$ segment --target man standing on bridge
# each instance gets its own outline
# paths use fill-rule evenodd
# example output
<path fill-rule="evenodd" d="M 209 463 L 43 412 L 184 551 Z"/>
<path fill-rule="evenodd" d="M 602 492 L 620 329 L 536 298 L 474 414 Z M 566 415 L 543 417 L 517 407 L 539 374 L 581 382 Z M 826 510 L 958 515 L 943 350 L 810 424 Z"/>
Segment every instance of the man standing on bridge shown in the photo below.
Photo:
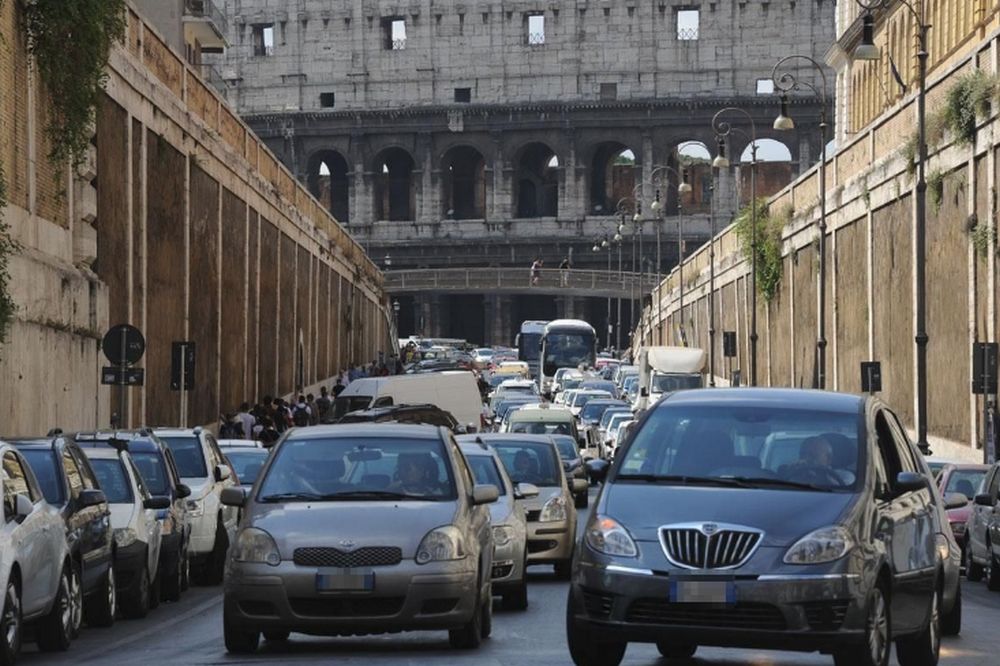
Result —
<path fill-rule="evenodd" d="M 571 267 L 570 262 L 568 257 L 564 257 L 562 261 L 559 266 L 560 272 L 560 285 L 564 287 L 568 286 L 568 272 Z"/>

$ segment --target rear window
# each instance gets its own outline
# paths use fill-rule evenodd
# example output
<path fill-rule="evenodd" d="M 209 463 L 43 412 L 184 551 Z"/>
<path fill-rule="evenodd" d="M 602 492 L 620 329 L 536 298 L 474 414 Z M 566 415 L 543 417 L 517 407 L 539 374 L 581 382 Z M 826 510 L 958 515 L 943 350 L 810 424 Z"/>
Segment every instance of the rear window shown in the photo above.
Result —
<path fill-rule="evenodd" d="M 91 459 L 90 463 L 96 475 L 101 489 L 105 494 L 108 502 L 112 504 L 132 504 L 134 500 L 130 481 L 120 459 Z"/>
<path fill-rule="evenodd" d="M 37 480 L 47 502 L 54 505 L 60 505 L 64 500 L 63 484 L 57 469 L 57 460 L 54 452 L 50 449 L 22 449 L 21 453 L 28 462 Z"/>
<path fill-rule="evenodd" d="M 248 448 L 244 450 L 238 449 L 229 449 L 224 452 L 225 456 L 232 465 L 237 476 L 242 484 L 252 485 L 255 481 L 268 457 L 267 450 Z"/>
<path fill-rule="evenodd" d="M 168 495 L 170 491 L 169 480 L 163 459 L 158 454 L 151 452 L 132 452 L 131 456 L 148 490 L 152 495 L 161 496 Z"/>
<path fill-rule="evenodd" d="M 367 409 L 372 400 L 371 396 L 353 395 L 355 396 L 341 396 L 336 398 L 334 402 L 333 418 L 338 419 L 350 412 Z"/>
<path fill-rule="evenodd" d="M 173 455 L 179 475 L 183 478 L 204 478 L 208 476 L 207 468 L 201 443 L 197 435 L 188 437 L 161 437 L 162 441 L 169 447 Z"/>
<path fill-rule="evenodd" d="M 558 486 L 561 482 L 561 477 L 559 472 L 561 468 L 554 446 L 540 443 L 528 442 L 495 441 L 491 442 L 499 455 L 513 483 L 530 483 L 538 486 L 547 487 Z"/>
<path fill-rule="evenodd" d="M 568 421 L 558 422 L 526 421 L 515 421 L 511 420 L 509 431 L 514 433 L 533 434 L 553 434 L 572 435 L 572 430 L 571 422 Z"/>
<path fill-rule="evenodd" d="M 962 493 L 971 500 L 977 492 L 986 474 L 986 470 L 981 470 L 955 469 L 950 474 L 948 478 L 947 486 L 944 490 L 944 494 L 953 493 Z"/>

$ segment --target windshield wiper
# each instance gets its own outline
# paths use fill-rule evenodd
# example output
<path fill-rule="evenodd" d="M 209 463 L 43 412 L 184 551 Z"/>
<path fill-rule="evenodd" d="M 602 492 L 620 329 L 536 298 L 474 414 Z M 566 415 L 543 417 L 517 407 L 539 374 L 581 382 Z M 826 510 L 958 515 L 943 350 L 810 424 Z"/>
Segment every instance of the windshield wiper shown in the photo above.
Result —
<path fill-rule="evenodd" d="M 259 499 L 260 502 L 270 502 L 293 501 L 297 500 L 302 501 L 321 501 L 326 497 L 320 494 L 305 492 L 287 492 L 285 493 L 278 493 L 264 496 Z"/>
<path fill-rule="evenodd" d="M 730 477 L 732 480 L 740 482 L 748 486 L 774 486 L 814 491 L 829 492 L 833 492 L 832 488 L 825 487 L 807 483 L 787 480 L 762 477 L 747 477 L 739 476 L 737 477 Z"/>
<path fill-rule="evenodd" d="M 353 491 L 344 491 L 325 495 L 324 499 L 334 500 L 343 499 L 402 499 L 431 500 L 436 498 L 419 495 L 377 490 L 355 490 Z"/>
<path fill-rule="evenodd" d="M 617 476 L 617 480 L 629 480 L 644 481 L 652 483 L 659 483 L 685 485 L 713 485 L 733 487 L 750 487 L 740 479 L 728 478 L 691 476 L 683 475 L 628 474 L 622 474 Z"/>

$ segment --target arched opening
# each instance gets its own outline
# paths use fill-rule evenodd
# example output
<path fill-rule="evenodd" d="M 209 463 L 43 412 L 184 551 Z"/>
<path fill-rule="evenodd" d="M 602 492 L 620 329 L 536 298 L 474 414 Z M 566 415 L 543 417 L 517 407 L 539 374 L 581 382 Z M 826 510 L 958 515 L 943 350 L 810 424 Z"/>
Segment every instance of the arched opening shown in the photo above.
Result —
<path fill-rule="evenodd" d="M 470 146 L 459 146 L 451 149 L 445 153 L 442 165 L 443 187 L 443 214 L 447 219 L 485 219 L 486 184 L 485 177 L 485 160 L 480 152 Z"/>
<path fill-rule="evenodd" d="M 414 161 L 410 154 L 400 148 L 389 148 L 382 152 L 375 161 L 374 184 L 374 211 L 376 220 L 385 221 L 408 221 L 414 219 L 415 201 L 415 185 L 413 177 Z"/>
<path fill-rule="evenodd" d="M 684 211 L 692 213 L 707 213 L 711 205 L 711 196 L 713 177 L 711 163 L 712 156 L 707 147 L 702 141 L 690 140 L 677 143 L 675 159 L 678 171 L 687 174 L 688 182 L 692 189 L 690 193 L 684 196 L 683 203 Z M 672 201 L 672 206 L 677 206 L 675 197 Z M 676 197 L 676 192 L 671 192 L 672 196 Z"/>
<path fill-rule="evenodd" d="M 522 218 L 553 217 L 558 215 L 558 179 L 559 159 L 547 145 L 540 143 L 533 143 L 522 149 L 518 160 L 515 180 L 516 188 L 516 205 L 517 217 Z"/>
<path fill-rule="evenodd" d="M 757 158 L 758 162 L 792 162 L 792 156 L 788 147 L 783 143 L 773 139 L 764 138 L 756 140 L 757 148 Z M 751 163 L 753 143 L 749 143 L 740 158 L 740 163 Z"/>
<path fill-rule="evenodd" d="M 792 157 L 789 148 L 781 142 L 773 139 L 757 139 L 756 197 L 769 197 L 778 192 L 794 179 Z M 740 157 L 739 182 L 741 205 L 749 204 L 751 196 L 751 182 L 749 166 L 752 162 L 752 152 L 753 144 L 749 143 Z"/>
<path fill-rule="evenodd" d="M 318 152 L 312 155 L 309 160 L 307 182 L 310 191 L 331 214 L 340 222 L 345 224 L 349 223 L 349 170 L 347 161 L 341 154 L 335 151 L 326 150 Z"/>
<path fill-rule="evenodd" d="M 631 198 L 636 182 L 636 155 L 633 150 L 621 143 L 612 142 L 599 145 L 595 151 L 591 161 L 590 180 L 590 213 L 597 215 L 613 214 L 616 202 L 624 198 Z"/>

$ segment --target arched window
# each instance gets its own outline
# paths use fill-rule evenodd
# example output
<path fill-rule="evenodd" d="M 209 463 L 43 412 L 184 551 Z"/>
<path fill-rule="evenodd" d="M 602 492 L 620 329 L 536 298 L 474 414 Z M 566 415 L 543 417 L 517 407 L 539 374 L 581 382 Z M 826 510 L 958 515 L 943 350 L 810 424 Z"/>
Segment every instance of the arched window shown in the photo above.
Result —
<path fill-rule="evenodd" d="M 443 189 L 442 204 L 444 217 L 448 219 L 485 219 L 486 186 L 485 177 L 485 161 L 481 153 L 472 147 L 460 146 L 446 151 L 442 164 L 442 183 Z"/>
<path fill-rule="evenodd" d="M 516 169 L 516 211 L 519 218 L 553 217 L 558 215 L 558 171 L 560 164 L 558 157 L 546 144 L 534 143 L 525 147 L 520 151 Z"/>
<path fill-rule="evenodd" d="M 408 152 L 400 148 L 389 148 L 380 153 L 375 162 L 374 185 L 374 211 L 376 220 L 407 221 L 414 219 L 415 203 L 415 191 L 413 175 L 414 161 Z"/>
<path fill-rule="evenodd" d="M 610 142 L 599 145 L 594 152 L 590 166 L 590 213 L 597 215 L 613 214 L 616 202 L 622 199 L 631 198 L 637 181 L 636 168 L 636 153 L 630 148 L 618 142 Z"/>
<path fill-rule="evenodd" d="M 335 151 L 325 150 L 313 154 L 309 160 L 307 182 L 310 191 L 331 214 L 340 222 L 345 224 L 349 223 L 349 170 L 347 161 L 341 154 Z"/>

